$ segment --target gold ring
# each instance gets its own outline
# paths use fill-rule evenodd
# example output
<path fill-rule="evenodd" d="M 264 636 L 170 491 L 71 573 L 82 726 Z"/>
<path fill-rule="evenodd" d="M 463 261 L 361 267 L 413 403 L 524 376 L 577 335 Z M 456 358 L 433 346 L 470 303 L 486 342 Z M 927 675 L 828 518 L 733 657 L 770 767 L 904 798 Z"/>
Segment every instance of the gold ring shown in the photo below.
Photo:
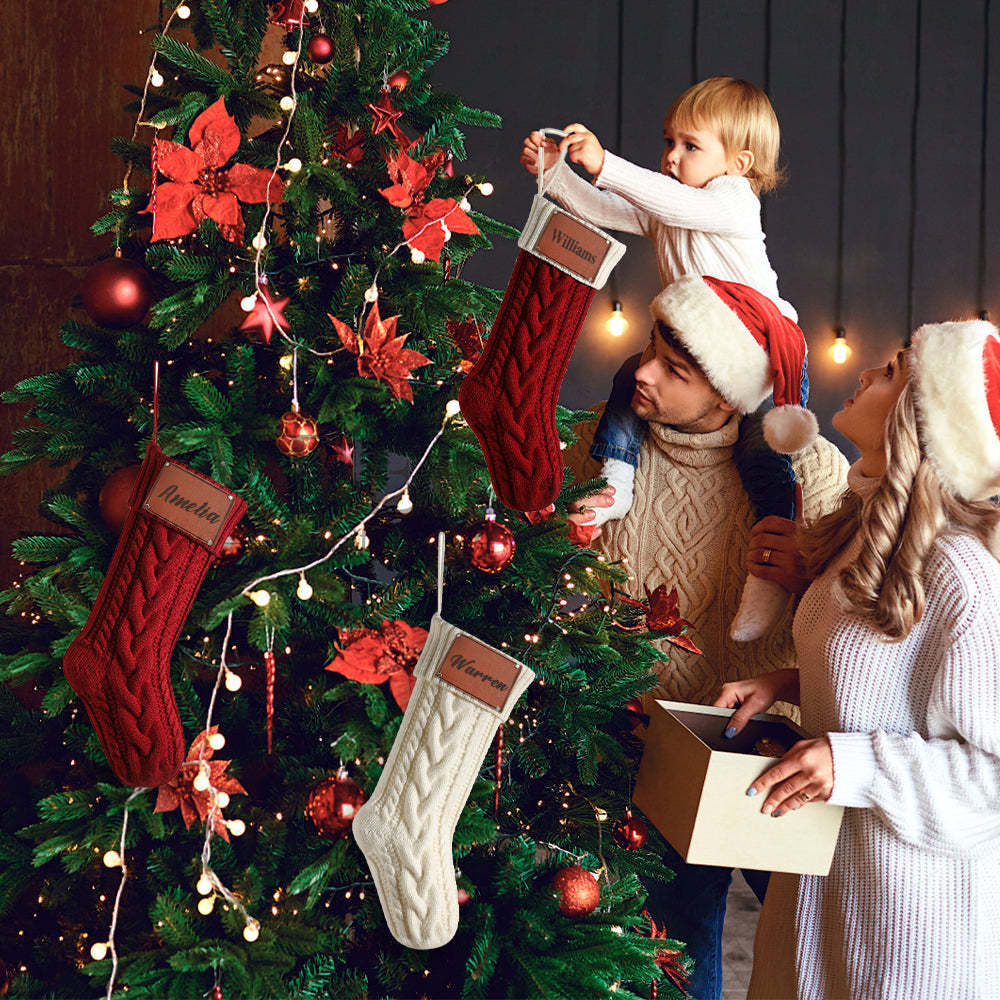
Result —
<path fill-rule="evenodd" d="M 766 548 L 763 552 L 761 558 L 763 563 L 770 564 L 770 560 L 773 550 L 770 548 Z"/>
<path fill-rule="evenodd" d="M 799 794 L 803 801 L 807 802 L 811 800 L 811 796 L 808 792 L 803 792 Z"/>

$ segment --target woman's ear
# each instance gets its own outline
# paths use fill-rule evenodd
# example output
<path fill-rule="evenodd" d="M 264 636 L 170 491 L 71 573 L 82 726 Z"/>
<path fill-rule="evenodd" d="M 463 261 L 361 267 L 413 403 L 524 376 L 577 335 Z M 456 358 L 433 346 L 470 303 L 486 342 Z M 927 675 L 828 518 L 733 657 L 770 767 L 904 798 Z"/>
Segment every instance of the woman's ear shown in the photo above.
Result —
<path fill-rule="evenodd" d="M 752 168 L 755 161 L 754 154 L 749 150 L 743 150 L 731 157 L 728 173 L 732 175 L 742 176 L 746 176 Z"/>

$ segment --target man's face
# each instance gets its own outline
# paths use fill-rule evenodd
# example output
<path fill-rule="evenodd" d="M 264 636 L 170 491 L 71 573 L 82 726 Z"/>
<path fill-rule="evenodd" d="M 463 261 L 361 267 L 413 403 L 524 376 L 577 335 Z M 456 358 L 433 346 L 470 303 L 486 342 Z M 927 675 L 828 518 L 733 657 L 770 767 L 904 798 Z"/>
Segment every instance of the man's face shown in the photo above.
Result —
<path fill-rule="evenodd" d="M 643 420 L 667 424 L 679 430 L 695 433 L 719 429 L 729 418 L 734 409 L 715 390 L 701 371 L 665 342 L 654 325 L 649 342 L 635 375 L 635 389 L 631 402 L 632 411 Z"/>

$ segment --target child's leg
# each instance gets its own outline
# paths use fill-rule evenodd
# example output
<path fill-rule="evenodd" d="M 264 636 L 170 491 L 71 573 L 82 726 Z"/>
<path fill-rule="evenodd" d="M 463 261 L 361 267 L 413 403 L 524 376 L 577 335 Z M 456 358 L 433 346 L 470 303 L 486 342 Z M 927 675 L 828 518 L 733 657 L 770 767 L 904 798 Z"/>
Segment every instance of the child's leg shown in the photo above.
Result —
<path fill-rule="evenodd" d="M 734 453 L 734 459 L 750 501 L 755 521 L 770 515 L 793 519 L 795 503 L 795 472 L 789 457 L 771 450 L 763 439 L 762 416 L 755 414 L 744 417 L 740 424 L 739 438 Z M 748 573 L 739 608 L 730 627 L 730 636 L 736 641 L 749 641 L 760 637 L 773 627 L 786 607 L 789 594 L 780 585 Z"/>
<path fill-rule="evenodd" d="M 596 459 L 603 459 L 602 474 L 609 484 L 614 487 L 614 504 L 609 508 L 594 508 L 595 518 L 589 525 L 597 527 L 609 520 L 622 518 L 631 507 L 633 498 L 633 485 L 640 447 L 646 432 L 646 423 L 633 413 L 630 403 L 635 387 L 634 374 L 641 361 L 641 352 L 626 360 L 614 377 L 612 389 L 590 448 L 590 455 Z"/>

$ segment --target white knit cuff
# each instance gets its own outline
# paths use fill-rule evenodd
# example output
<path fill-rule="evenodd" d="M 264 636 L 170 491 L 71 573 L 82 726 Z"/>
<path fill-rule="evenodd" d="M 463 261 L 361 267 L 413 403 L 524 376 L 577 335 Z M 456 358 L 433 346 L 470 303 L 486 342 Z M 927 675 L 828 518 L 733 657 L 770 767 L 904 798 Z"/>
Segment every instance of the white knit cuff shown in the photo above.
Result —
<path fill-rule="evenodd" d="M 628 187 L 628 176 L 629 168 L 633 166 L 629 161 L 612 153 L 606 149 L 601 171 L 593 181 L 597 187 L 606 189 L 621 193 L 621 185 Z"/>
<path fill-rule="evenodd" d="M 873 733 L 827 733 L 833 751 L 834 785 L 829 802 L 835 805 L 864 808 L 871 806 L 871 790 L 876 774 L 877 764 L 873 743 Z"/>

